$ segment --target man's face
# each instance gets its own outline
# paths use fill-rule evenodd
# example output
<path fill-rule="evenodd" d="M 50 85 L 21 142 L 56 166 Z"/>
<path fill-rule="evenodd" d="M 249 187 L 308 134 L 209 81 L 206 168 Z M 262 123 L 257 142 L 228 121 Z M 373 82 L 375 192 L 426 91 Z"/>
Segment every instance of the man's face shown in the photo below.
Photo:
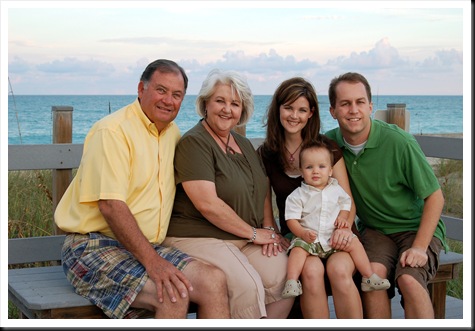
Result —
<path fill-rule="evenodd" d="M 139 81 L 138 90 L 138 95 L 142 109 L 146 115 L 156 126 L 159 131 L 165 128 L 169 123 L 175 119 L 181 106 L 185 93 L 184 79 L 180 73 L 163 73 L 159 71 L 155 71 L 147 84 Z"/>
<path fill-rule="evenodd" d="M 356 144 L 362 143 L 367 140 L 370 130 L 370 116 L 372 112 L 372 104 L 368 99 L 365 87 L 361 82 L 356 83 L 343 81 L 336 86 L 336 98 L 335 107 L 330 107 L 330 112 L 333 118 L 337 119 L 342 133 L 344 137 L 349 143 Z"/>

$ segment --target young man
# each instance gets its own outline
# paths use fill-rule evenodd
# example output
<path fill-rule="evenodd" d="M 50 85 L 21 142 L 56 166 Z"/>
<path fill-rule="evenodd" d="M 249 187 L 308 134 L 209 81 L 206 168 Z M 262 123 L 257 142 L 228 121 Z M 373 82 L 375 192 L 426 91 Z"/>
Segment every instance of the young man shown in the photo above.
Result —
<path fill-rule="evenodd" d="M 138 98 L 130 104 L 95 123 L 85 139 L 83 156 L 77 173 L 56 209 L 55 222 L 64 231 L 68 232 L 62 251 L 63 267 L 67 277 L 78 293 L 87 298 L 112 318 L 137 317 L 137 308 L 154 311 L 156 318 L 185 318 L 190 300 L 198 304 L 198 318 L 229 318 L 229 307 L 225 277 L 221 270 L 193 259 L 179 250 L 161 245 L 168 228 L 175 192 L 173 160 L 176 145 L 180 137 L 179 129 L 173 121 L 177 115 L 186 92 L 188 79 L 183 69 L 174 62 L 167 60 L 156 60 L 147 66 L 138 83 Z"/>
<path fill-rule="evenodd" d="M 438 255 L 442 248 L 447 248 L 445 240 L 445 226 L 440 217 L 444 203 L 444 198 L 438 181 L 417 142 L 413 136 L 394 125 L 371 119 L 372 108 L 371 89 L 365 77 L 357 73 L 349 72 L 333 79 L 329 85 L 330 114 L 338 121 L 339 127 L 329 131 L 326 135 L 337 142 L 342 150 L 347 169 L 358 218 L 357 225 L 362 236 L 362 240 L 375 272 L 387 279 L 399 289 L 402 296 L 406 318 L 435 318 L 426 283 L 435 276 L 438 266 Z M 364 292 L 362 295 L 365 318 L 391 318 L 390 298 L 394 296 L 394 287 L 387 291 Z"/>

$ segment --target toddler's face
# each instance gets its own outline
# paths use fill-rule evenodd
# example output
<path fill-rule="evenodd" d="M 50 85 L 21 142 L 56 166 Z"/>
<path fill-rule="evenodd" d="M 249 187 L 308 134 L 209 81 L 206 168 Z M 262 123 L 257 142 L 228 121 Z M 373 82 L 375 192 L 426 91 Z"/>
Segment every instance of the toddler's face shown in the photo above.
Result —
<path fill-rule="evenodd" d="M 302 175 L 306 184 L 322 189 L 326 186 L 332 173 L 332 166 L 331 162 L 330 153 L 326 148 L 320 148 L 322 147 L 315 148 L 313 147 L 309 149 L 304 151 L 302 155 L 301 162 L 301 167 Z"/>

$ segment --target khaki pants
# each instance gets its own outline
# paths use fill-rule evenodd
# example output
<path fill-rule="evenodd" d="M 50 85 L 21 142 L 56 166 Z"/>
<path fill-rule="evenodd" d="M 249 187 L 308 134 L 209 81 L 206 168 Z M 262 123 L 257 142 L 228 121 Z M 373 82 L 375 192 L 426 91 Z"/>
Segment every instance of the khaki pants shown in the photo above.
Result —
<path fill-rule="evenodd" d="M 262 246 L 249 243 L 245 240 L 224 240 L 212 238 L 189 238 L 167 237 L 162 244 L 166 246 L 173 246 L 190 255 L 220 268 L 226 273 L 231 314 L 231 318 L 259 318 L 267 316 L 265 305 L 282 299 L 281 295 L 286 281 L 287 256 L 285 252 L 270 257 L 262 255 Z"/>

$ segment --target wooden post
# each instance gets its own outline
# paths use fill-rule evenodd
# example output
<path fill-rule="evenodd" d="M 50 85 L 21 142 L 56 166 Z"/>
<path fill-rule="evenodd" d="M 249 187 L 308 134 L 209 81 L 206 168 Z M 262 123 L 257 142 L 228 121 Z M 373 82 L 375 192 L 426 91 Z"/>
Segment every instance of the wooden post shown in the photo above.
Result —
<path fill-rule="evenodd" d="M 389 123 L 398 125 L 401 129 L 406 130 L 406 104 L 402 103 L 394 103 L 390 104 L 387 104 L 387 108 L 388 112 L 387 117 L 387 122 Z"/>
<path fill-rule="evenodd" d="M 73 107 L 67 106 L 52 106 L 53 128 L 53 144 L 64 143 L 72 143 L 72 115 Z M 56 170 L 54 169 L 52 173 L 53 181 L 53 216 L 57 205 L 72 180 L 72 169 Z M 64 232 L 58 228 L 55 223 L 55 234 L 64 234 Z"/>

